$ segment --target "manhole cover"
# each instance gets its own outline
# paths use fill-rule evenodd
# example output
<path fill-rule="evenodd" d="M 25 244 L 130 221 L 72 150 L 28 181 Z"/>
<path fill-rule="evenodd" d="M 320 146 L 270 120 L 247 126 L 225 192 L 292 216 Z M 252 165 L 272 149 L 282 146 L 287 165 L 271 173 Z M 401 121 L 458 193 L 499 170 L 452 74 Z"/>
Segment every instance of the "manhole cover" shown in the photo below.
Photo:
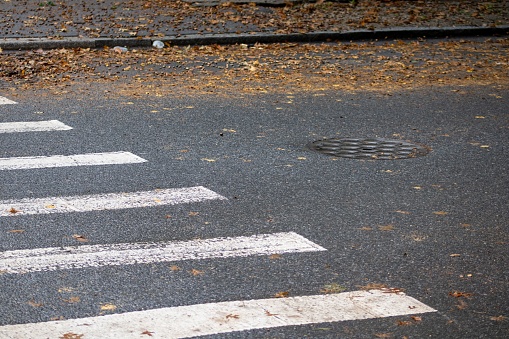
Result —
<path fill-rule="evenodd" d="M 323 154 L 339 157 L 358 159 L 385 160 L 391 160 L 411 158 L 427 155 L 431 149 L 428 147 L 404 141 L 378 138 L 368 138 L 364 139 L 354 138 L 338 138 L 336 139 L 326 139 L 313 142 L 309 145 L 310 149 Z"/>

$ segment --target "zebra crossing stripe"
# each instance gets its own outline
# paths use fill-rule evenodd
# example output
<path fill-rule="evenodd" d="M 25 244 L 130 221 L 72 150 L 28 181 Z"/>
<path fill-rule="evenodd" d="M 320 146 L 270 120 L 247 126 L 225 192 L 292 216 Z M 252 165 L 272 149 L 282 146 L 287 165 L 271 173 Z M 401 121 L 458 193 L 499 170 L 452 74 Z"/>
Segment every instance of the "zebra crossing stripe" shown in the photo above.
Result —
<path fill-rule="evenodd" d="M 71 130 L 72 128 L 57 120 L 50 120 L 48 121 L 40 121 L 22 122 L 18 122 L 0 123 L 0 133 L 5 133 L 28 132 L 48 131 L 67 130 Z"/>
<path fill-rule="evenodd" d="M 154 338 L 184 338 L 240 331 L 319 323 L 370 319 L 436 312 L 436 310 L 403 293 L 386 293 L 382 290 L 368 290 L 325 295 L 317 295 L 272 299 L 244 300 L 201 304 L 157 309 L 77 319 L 36 323 L 0 326 L 0 337 L 17 339 L 36 338 L 58 338 L 72 337 L 89 338 L 118 338 L 129 339 L 145 337 L 149 334 Z"/>
<path fill-rule="evenodd" d="M 4 97 L 0 96 L 0 105 L 13 104 L 17 104 L 17 102 L 10 100 Z"/>
<path fill-rule="evenodd" d="M 99 245 L 85 245 L 69 247 L 60 247 L 7 251 L 0 253 L 0 271 L 4 274 L 17 274 L 30 272 L 62 270 L 89 267 L 97 267 L 182 261 L 186 260 L 218 258 L 240 257 L 303 252 L 326 251 L 324 248 L 293 232 L 286 233 L 264 234 L 258 235 L 197 240 L 154 243 L 130 243 Z"/>
<path fill-rule="evenodd" d="M 95 153 L 71 155 L 36 156 L 32 157 L 22 157 L 0 158 L 0 170 L 14 170 L 25 169 L 48 168 L 62 167 L 81 166 L 106 165 L 118 164 L 139 163 L 146 162 L 146 160 L 129 152 L 107 152 L 105 153 Z"/>
<path fill-rule="evenodd" d="M 0 201 L 0 216 L 17 216 L 39 214 L 83 212 L 102 210 L 113 210 L 156 206 L 198 202 L 209 200 L 226 200 L 228 199 L 202 186 L 183 188 L 158 189 L 151 191 L 147 191 L 124 193 L 111 193 L 90 195 L 59 197 L 35 198 L 26 198 L 18 200 L 8 200 Z"/>

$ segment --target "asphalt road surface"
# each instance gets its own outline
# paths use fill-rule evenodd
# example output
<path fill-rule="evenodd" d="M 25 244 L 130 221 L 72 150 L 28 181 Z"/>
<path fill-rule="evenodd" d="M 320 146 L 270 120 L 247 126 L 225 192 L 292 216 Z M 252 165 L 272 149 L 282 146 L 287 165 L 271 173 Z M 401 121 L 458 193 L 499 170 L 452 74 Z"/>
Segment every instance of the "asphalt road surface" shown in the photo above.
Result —
<path fill-rule="evenodd" d="M 194 97 L 104 98 L 98 93 L 57 98 L 19 90 L 13 98 L 8 91 L 0 94 L 17 103 L 0 100 L 0 207 L 0 338 L 97 338 L 101 337 L 168 338 L 207 335 L 211 338 L 505 338 L 509 336 L 509 264 L 508 260 L 509 180 L 509 91 L 492 86 L 469 87 L 432 87 L 386 95 L 367 92 L 328 91 L 313 93 Z M 310 150 L 306 145 L 320 139 L 349 137 L 406 140 L 431 147 L 429 155 L 399 160 L 363 160 L 328 156 Z M 6 123 L 48 121 L 47 126 Z M 262 313 L 249 312 L 252 299 Z"/>

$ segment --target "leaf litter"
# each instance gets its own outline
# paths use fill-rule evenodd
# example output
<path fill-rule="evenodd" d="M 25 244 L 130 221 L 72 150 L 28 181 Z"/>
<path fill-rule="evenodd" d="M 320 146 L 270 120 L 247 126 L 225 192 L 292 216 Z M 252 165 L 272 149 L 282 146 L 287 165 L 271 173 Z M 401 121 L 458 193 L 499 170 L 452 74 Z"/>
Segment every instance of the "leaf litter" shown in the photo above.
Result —
<path fill-rule="evenodd" d="M 134 49 L 122 54 L 111 53 L 110 49 L 60 49 L 44 51 L 19 51 L 0 54 L 0 80 L 6 80 L 12 87 L 50 90 L 54 94 L 65 94 L 73 84 L 73 90 L 89 91 L 90 84 L 115 85 L 115 91 L 110 91 L 107 95 L 126 95 L 132 97 L 172 95 L 218 95 L 237 96 L 241 94 L 277 93 L 322 92 L 328 90 L 366 91 L 371 90 L 385 93 L 428 86 L 481 85 L 509 86 L 509 62 L 506 51 L 509 46 L 509 38 L 493 38 L 482 40 L 447 40 L 430 42 L 419 40 L 352 43 L 335 42 L 318 44 L 299 44 L 291 43 L 269 44 L 253 44 L 244 49 L 238 45 L 172 46 L 161 50 L 145 49 Z M 256 69 L 248 68 L 246 64 L 256 63 Z M 140 85 L 147 91 L 140 92 Z"/>

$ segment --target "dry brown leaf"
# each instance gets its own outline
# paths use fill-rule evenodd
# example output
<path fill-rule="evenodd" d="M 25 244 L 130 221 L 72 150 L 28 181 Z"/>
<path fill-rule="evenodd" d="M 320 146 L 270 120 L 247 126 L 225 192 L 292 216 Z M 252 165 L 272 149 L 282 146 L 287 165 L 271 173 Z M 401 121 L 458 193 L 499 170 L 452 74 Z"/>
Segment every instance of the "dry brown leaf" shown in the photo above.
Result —
<path fill-rule="evenodd" d="M 225 316 L 227 317 L 225 318 L 230 319 L 239 319 L 239 315 L 233 314 L 229 314 Z"/>
<path fill-rule="evenodd" d="M 281 291 L 283 292 L 279 292 L 274 295 L 275 298 L 287 298 L 289 296 L 289 292 L 285 291 Z"/>
<path fill-rule="evenodd" d="M 407 215 L 411 214 L 411 212 L 399 210 L 396 210 L 395 212 L 401 214 L 403 214 Z"/>
<path fill-rule="evenodd" d="M 10 230 L 6 232 L 13 233 L 23 233 L 26 231 L 22 229 L 12 229 L 14 230 Z"/>
<path fill-rule="evenodd" d="M 82 235 L 75 234 L 71 237 L 74 239 L 80 242 L 87 242 L 89 241 L 86 237 Z"/>
<path fill-rule="evenodd" d="M 320 289 L 320 292 L 325 294 L 338 293 L 342 292 L 346 290 L 346 288 L 336 283 L 330 283 L 332 284 L 328 284 L 324 285 L 322 289 Z"/>
<path fill-rule="evenodd" d="M 449 296 L 452 296 L 456 298 L 463 297 L 468 298 L 472 296 L 474 294 L 470 293 L 463 292 L 457 291 L 452 291 L 454 292 L 449 292 Z"/>
<path fill-rule="evenodd" d="M 20 210 L 16 210 L 13 206 L 9 211 L 10 213 L 15 214 L 21 212 Z"/>
<path fill-rule="evenodd" d="M 40 307 L 44 305 L 43 303 L 36 302 L 33 300 L 31 300 L 27 302 L 27 304 L 33 307 Z"/>
<path fill-rule="evenodd" d="M 390 224 L 386 225 L 378 226 L 378 229 L 381 231 L 390 231 L 394 230 L 394 226 L 395 225 Z"/>
<path fill-rule="evenodd" d="M 193 276 L 197 276 L 205 274 L 204 273 L 204 271 L 201 271 L 196 269 L 192 269 L 190 272 Z"/>
<path fill-rule="evenodd" d="M 360 285 L 355 286 L 363 290 L 377 290 L 386 289 L 387 287 L 387 285 L 386 284 L 376 283 L 370 283 L 364 286 Z"/>
<path fill-rule="evenodd" d="M 279 254 L 273 254 L 269 256 L 269 259 L 274 260 L 280 259 L 281 257 L 281 255 Z"/>
<path fill-rule="evenodd" d="M 437 211 L 433 212 L 433 214 L 441 216 L 447 215 L 448 213 L 449 212 L 441 211 Z"/>
<path fill-rule="evenodd" d="M 390 338 L 394 335 L 391 333 L 377 333 L 376 332 L 375 337 L 380 338 Z"/>
<path fill-rule="evenodd" d="M 176 265 L 172 265 L 171 267 L 170 265 L 170 270 L 173 271 L 178 271 L 182 269 L 180 267 Z"/>
<path fill-rule="evenodd" d="M 408 321 L 406 321 L 398 320 L 397 323 L 398 326 L 405 326 L 412 325 L 412 322 Z"/>
<path fill-rule="evenodd" d="M 265 314 L 268 316 L 276 316 L 279 314 L 274 314 L 270 312 L 267 310 L 265 310 Z"/>
<path fill-rule="evenodd" d="M 195 216 L 199 215 L 199 212 L 189 212 L 188 215 L 191 216 Z"/>
<path fill-rule="evenodd" d="M 498 315 L 500 316 L 494 316 L 490 317 L 490 320 L 495 321 L 499 321 L 497 322 L 504 321 L 508 318 L 502 315 Z"/>
<path fill-rule="evenodd" d="M 151 336 L 153 335 L 151 334 L 156 332 L 152 332 L 147 330 L 146 330 L 140 334 L 145 335 Z"/>
<path fill-rule="evenodd" d="M 105 304 L 101 304 L 100 309 L 102 311 L 113 311 L 117 309 L 117 306 L 113 304 L 109 303 L 103 303 Z"/>
<path fill-rule="evenodd" d="M 418 316 L 411 316 L 412 320 L 416 321 L 414 322 L 418 322 L 422 321 L 422 317 Z"/>
<path fill-rule="evenodd" d="M 458 254 L 454 253 L 456 254 L 450 254 L 450 257 L 460 257 L 461 255 L 462 254 Z"/>
<path fill-rule="evenodd" d="M 59 339 L 80 339 L 84 337 L 84 335 L 82 334 L 77 334 L 72 332 L 68 332 L 59 337 Z"/>
<path fill-rule="evenodd" d="M 62 300 L 68 303 L 77 303 L 81 301 L 80 297 L 78 296 L 73 296 L 68 299 L 64 299 Z"/>

